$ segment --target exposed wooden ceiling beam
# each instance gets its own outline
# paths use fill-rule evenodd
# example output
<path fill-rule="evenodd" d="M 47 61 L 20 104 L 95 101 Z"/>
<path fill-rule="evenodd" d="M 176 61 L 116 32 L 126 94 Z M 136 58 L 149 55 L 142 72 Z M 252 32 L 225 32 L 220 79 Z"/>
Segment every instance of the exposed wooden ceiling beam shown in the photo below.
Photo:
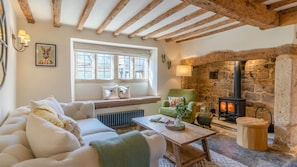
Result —
<path fill-rule="evenodd" d="M 190 30 L 197 27 L 207 23 L 213 21 L 222 17 L 224 17 L 217 14 L 216 14 L 212 16 L 197 22 L 188 26 L 182 28 L 173 32 L 163 35 L 159 37 L 155 38 L 155 40 L 160 40 L 165 39 L 180 33 L 184 32 L 188 30 Z"/>
<path fill-rule="evenodd" d="M 92 10 L 96 1 L 97 0 L 87 0 L 85 6 L 85 7 L 81 16 L 80 17 L 79 21 L 77 25 L 77 29 L 80 30 L 82 30 L 85 23 L 90 14 L 90 13 Z"/>
<path fill-rule="evenodd" d="M 146 14 L 156 7 L 159 4 L 164 0 L 151 0 L 153 1 L 144 8 L 128 21 L 119 28 L 113 33 L 114 36 L 118 36 L 121 32 L 134 23 L 141 18 Z"/>
<path fill-rule="evenodd" d="M 242 23 L 238 23 L 233 25 L 232 25 L 219 29 L 209 32 L 195 36 L 185 39 L 183 39 L 175 42 L 180 43 L 186 41 L 192 40 L 203 37 L 212 35 L 218 33 L 222 32 L 236 28 L 240 27 L 246 24 Z"/>
<path fill-rule="evenodd" d="M 28 4 L 28 0 L 18 0 L 19 5 L 24 15 L 25 16 L 28 23 L 33 23 L 34 25 L 35 21 L 33 17 L 32 13 Z"/>
<path fill-rule="evenodd" d="M 273 28 L 279 26 L 279 18 L 277 12 L 272 10 L 267 10 L 265 5 L 264 4 L 256 3 L 253 2 L 248 0 L 231 0 L 233 1 L 227 0 L 182 0 L 196 6 L 200 7 L 205 9 L 227 17 L 232 18 L 243 23 L 258 27 L 261 29 L 266 29 Z"/>
<path fill-rule="evenodd" d="M 165 31 L 175 26 L 185 22 L 194 18 L 203 14 L 207 12 L 207 11 L 203 9 L 200 9 L 196 11 L 175 21 L 162 27 L 161 28 L 150 33 L 142 37 L 142 39 L 147 39 L 163 31 Z"/>
<path fill-rule="evenodd" d="M 101 33 L 108 25 L 113 19 L 125 6 L 129 1 L 130 0 L 120 0 L 120 1 L 116 6 L 111 12 L 109 15 L 97 30 L 96 32 L 99 33 Z"/>
<path fill-rule="evenodd" d="M 283 10 L 279 12 L 280 18 L 280 26 L 284 26 L 288 25 L 295 24 L 297 23 L 297 6 L 291 8 L 284 10 Z"/>
<path fill-rule="evenodd" d="M 61 0 L 52 0 L 52 4 L 53 18 L 53 23 L 54 27 L 60 27 L 61 10 Z"/>
<path fill-rule="evenodd" d="M 253 0 L 254 3 L 262 3 L 268 0 Z"/>
<path fill-rule="evenodd" d="M 166 12 L 156 18 L 145 25 L 138 29 L 132 33 L 128 35 L 131 38 L 135 36 L 139 33 L 151 27 L 164 19 L 181 10 L 190 4 L 186 3 L 188 2 L 183 2 L 178 5 L 172 8 Z"/>
<path fill-rule="evenodd" d="M 190 32 L 177 36 L 170 38 L 166 39 L 166 42 L 176 41 L 182 39 L 198 34 L 215 28 L 228 24 L 233 23 L 231 22 L 235 22 L 235 20 L 233 19 L 226 19 L 228 20 L 221 21 L 217 23 L 213 24 L 209 26 L 204 27 Z"/>
<path fill-rule="evenodd" d="M 287 5 L 292 3 L 297 2 L 297 0 L 287 0 L 285 1 L 280 1 L 273 3 L 269 5 L 267 5 L 267 9 L 274 9 Z"/>

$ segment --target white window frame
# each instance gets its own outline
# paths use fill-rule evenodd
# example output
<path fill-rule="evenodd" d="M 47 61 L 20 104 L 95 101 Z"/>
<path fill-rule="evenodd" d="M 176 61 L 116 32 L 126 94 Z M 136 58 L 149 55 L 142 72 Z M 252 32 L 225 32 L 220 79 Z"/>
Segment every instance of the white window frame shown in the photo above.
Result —
<path fill-rule="evenodd" d="M 145 57 L 147 59 L 146 71 L 146 78 L 144 79 L 135 79 L 135 69 L 134 58 L 132 59 L 133 63 L 132 64 L 133 66 L 131 71 L 132 73 L 132 79 L 119 79 L 118 72 L 118 56 L 140 57 L 144 57 L 144 56 L 129 55 L 124 53 L 125 54 L 114 54 L 102 52 L 95 51 L 91 51 L 81 50 L 78 49 L 74 51 L 74 63 L 75 61 L 74 68 L 75 68 L 74 72 L 74 78 L 76 83 L 96 83 L 94 82 L 103 83 L 111 83 L 115 82 L 120 83 L 133 83 L 146 82 L 150 79 L 148 78 L 149 74 L 149 65 L 150 61 L 149 57 Z M 76 79 L 76 52 L 80 52 L 93 53 L 95 58 L 95 79 Z M 112 56 L 113 58 L 113 71 L 111 71 L 113 74 L 113 79 L 98 79 L 97 76 L 97 54 L 107 54 Z"/>

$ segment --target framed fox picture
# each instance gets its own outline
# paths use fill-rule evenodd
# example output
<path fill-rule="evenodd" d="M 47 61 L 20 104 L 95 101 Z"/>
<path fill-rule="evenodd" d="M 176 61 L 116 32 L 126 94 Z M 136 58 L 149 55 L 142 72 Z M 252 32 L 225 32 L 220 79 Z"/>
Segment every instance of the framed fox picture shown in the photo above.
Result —
<path fill-rule="evenodd" d="M 35 60 L 35 65 L 38 66 L 46 66 L 55 67 L 56 65 L 56 45 L 54 44 L 36 43 L 35 46 L 36 51 Z"/>

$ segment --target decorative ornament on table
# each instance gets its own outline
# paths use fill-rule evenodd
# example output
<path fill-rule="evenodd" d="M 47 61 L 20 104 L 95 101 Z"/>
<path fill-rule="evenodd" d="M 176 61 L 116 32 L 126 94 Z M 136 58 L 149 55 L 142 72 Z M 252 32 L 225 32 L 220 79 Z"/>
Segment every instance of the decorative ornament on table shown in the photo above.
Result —
<path fill-rule="evenodd" d="M 188 106 L 187 105 L 179 104 L 176 106 L 177 115 L 176 120 L 175 118 L 174 124 L 176 127 L 180 127 L 182 124 L 181 122 L 183 117 L 185 116 L 189 116 L 188 115 L 190 112 L 190 110 L 188 110 Z"/>

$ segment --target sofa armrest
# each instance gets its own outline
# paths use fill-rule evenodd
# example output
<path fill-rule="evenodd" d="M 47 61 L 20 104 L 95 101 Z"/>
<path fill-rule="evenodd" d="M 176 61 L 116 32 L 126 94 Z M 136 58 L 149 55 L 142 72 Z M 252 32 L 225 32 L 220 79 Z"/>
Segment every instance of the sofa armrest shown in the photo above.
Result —
<path fill-rule="evenodd" d="M 162 107 L 169 107 L 170 105 L 169 100 L 163 100 L 161 106 Z"/>
<path fill-rule="evenodd" d="M 141 132 L 142 134 L 145 138 L 149 146 L 150 150 L 150 167 L 158 167 L 159 165 L 159 159 L 165 154 L 166 150 L 166 141 L 164 137 L 156 132 L 152 130 L 145 130 Z"/>
<path fill-rule="evenodd" d="M 76 102 L 64 103 L 60 103 L 60 104 L 62 107 L 66 116 L 68 116 L 76 120 L 91 118 L 95 118 L 95 107 L 93 102 L 89 101 L 78 101 Z"/>

